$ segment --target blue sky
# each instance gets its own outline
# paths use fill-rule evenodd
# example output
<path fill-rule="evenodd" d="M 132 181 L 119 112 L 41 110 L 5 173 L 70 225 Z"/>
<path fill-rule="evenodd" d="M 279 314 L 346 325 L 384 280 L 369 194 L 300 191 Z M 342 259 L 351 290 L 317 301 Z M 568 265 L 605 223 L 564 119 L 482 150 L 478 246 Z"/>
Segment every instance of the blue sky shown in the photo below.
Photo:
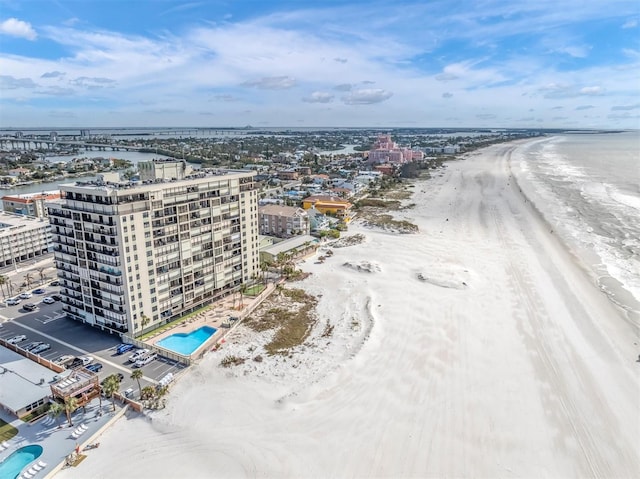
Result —
<path fill-rule="evenodd" d="M 225 1 L 129 0 L 0 0 L 0 127 L 147 126 L 436 127 L 640 128 L 640 2 L 623 0 L 519 0 L 323 1 L 229 0 Z"/>

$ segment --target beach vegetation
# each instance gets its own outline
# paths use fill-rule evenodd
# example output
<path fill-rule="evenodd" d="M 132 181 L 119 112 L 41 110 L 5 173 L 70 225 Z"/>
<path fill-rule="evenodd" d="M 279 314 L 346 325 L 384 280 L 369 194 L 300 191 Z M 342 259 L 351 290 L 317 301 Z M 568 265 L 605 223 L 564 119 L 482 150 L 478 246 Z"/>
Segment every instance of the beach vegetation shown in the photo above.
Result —
<path fill-rule="evenodd" d="M 65 408 L 63 405 L 56 401 L 55 401 L 51 403 L 49 408 L 47 412 L 47 415 L 54 420 L 59 420 L 60 416 L 65 412 Z"/>
<path fill-rule="evenodd" d="M 244 363 L 245 359 L 237 356 L 229 355 L 222 359 L 221 363 L 219 364 L 223 367 L 228 368 L 232 366 L 238 366 Z"/>
<path fill-rule="evenodd" d="M 258 310 L 256 315 L 245 319 L 245 325 L 257 332 L 275 331 L 274 335 L 264 348 L 268 355 L 279 355 L 288 356 L 294 348 L 303 344 L 306 340 L 317 321 L 314 312 L 317 301 L 315 297 L 300 289 L 288 288 L 281 288 L 277 299 L 266 301 Z"/>

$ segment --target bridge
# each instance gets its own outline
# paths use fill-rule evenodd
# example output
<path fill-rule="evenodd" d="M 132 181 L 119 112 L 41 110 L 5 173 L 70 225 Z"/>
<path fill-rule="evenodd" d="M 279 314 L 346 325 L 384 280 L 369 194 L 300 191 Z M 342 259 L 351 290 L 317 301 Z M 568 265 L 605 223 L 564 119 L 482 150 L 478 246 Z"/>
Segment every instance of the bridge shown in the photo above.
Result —
<path fill-rule="evenodd" d="M 58 140 L 33 138 L 0 137 L 0 149 L 20 149 L 19 146 L 22 146 L 21 150 L 42 149 L 46 146 L 47 149 L 55 149 L 56 146 L 73 146 L 89 150 L 95 149 L 101 151 L 138 151 L 149 147 L 140 147 L 125 145 L 113 144 L 93 143 L 85 141 L 73 140 Z M 35 148 L 31 148 L 33 144 Z"/>

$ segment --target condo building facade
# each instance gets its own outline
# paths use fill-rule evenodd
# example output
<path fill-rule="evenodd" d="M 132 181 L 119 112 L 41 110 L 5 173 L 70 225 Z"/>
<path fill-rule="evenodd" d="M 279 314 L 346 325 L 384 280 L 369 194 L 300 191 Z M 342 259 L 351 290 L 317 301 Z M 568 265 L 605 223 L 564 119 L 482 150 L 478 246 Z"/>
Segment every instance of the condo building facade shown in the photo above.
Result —
<path fill-rule="evenodd" d="M 34 259 L 51 251 L 52 245 L 52 241 L 49 222 L 37 218 L 4 212 L 0 211 L 0 267 L 12 265 L 16 267 L 22 262 Z"/>
<path fill-rule="evenodd" d="M 166 178 L 162 176 L 134 183 L 114 181 L 102 178 L 94 182 L 61 185 L 62 202 L 49 208 L 56 265 L 66 314 L 73 319 L 113 332 L 136 335 L 167 323 L 216 300 L 240 287 L 242 283 L 256 276 L 259 269 L 257 192 L 252 171 L 234 171 L 218 172 L 198 170 L 194 173 Z M 175 168 L 165 164 L 160 170 L 175 175 Z M 143 167 L 146 172 L 153 168 Z"/>

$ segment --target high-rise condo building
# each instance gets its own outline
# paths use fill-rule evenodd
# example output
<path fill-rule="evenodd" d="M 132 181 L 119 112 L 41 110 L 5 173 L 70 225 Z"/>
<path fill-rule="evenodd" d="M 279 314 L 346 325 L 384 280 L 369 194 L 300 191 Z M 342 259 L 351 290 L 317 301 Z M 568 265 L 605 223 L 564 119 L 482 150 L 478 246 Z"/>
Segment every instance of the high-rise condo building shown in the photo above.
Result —
<path fill-rule="evenodd" d="M 181 167 L 175 168 L 167 160 L 155 178 L 137 182 L 108 181 L 106 175 L 97 181 L 60 185 L 62 200 L 59 205 L 49 205 L 49 211 L 55 258 L 64 304 L 63 309 L 69 317 L 108 331 L 135 335 L 176 319 L 233 291 L 255 276 L 259 268 L 257 195 L 253 171 L 228 171 L 218 172 L 199 170 L 193 173 Z M 185 173 L 169 178 L 163 176 L 167 171 L 174 175 L 179 171 Z M 147 173 L 155 169 L 145 165 L 141 169 Z"/>

